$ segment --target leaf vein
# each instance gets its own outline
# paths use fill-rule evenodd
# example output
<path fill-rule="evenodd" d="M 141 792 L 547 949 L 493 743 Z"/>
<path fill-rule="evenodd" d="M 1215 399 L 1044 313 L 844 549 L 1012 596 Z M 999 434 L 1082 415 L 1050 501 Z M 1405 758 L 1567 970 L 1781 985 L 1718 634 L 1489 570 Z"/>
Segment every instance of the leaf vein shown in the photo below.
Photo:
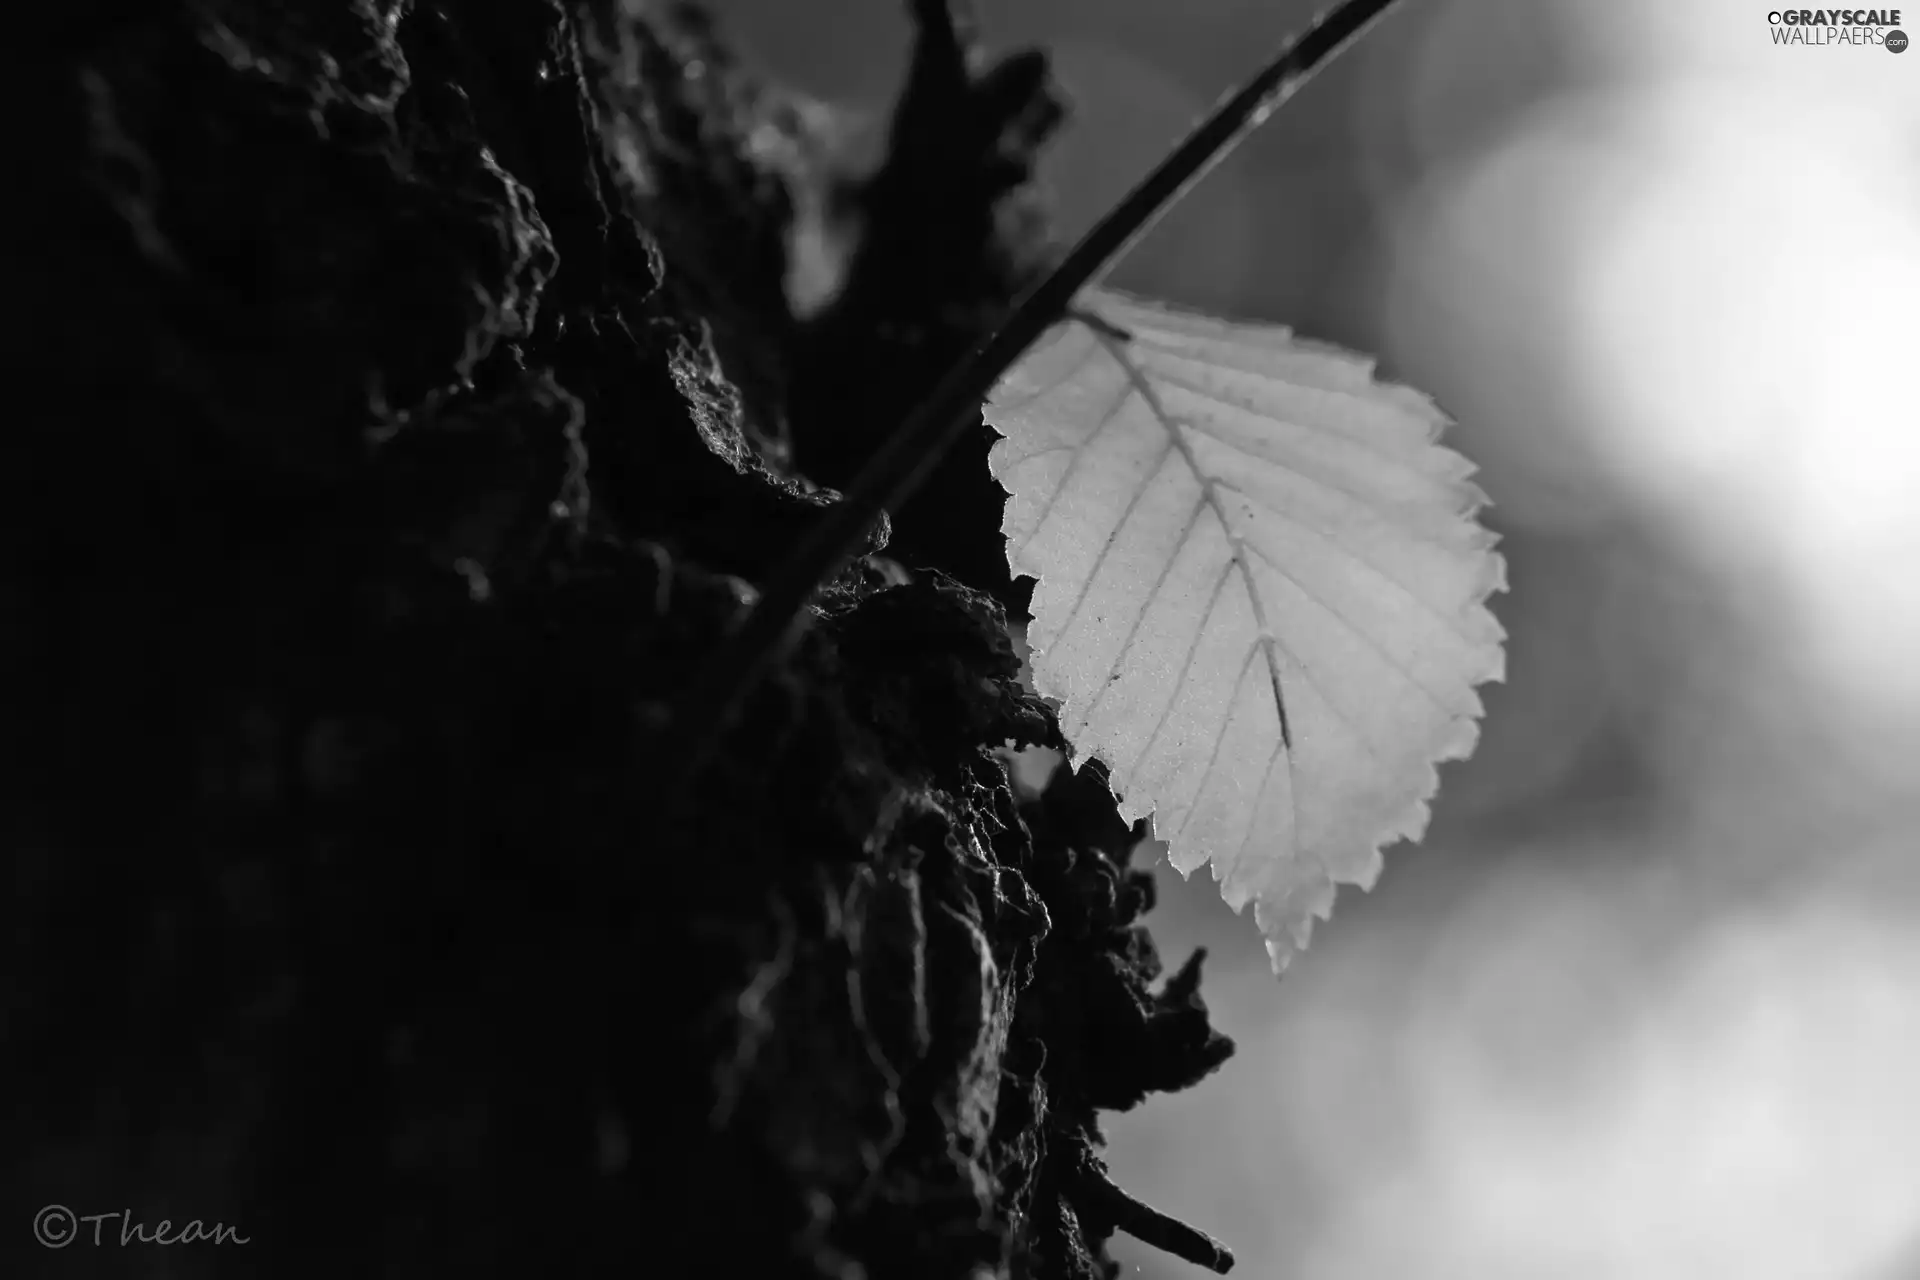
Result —
<path fill-rule="evenodd" d="M 1188 428 L 1247 460 L 1273 468 L 1347 501 L 1375 515 L 1384 521 L 1427 539 L 1422 530 L 1402 523 L 1395 513 L 1378 501 L 1334 481 L 1315 470 L 1298 463 L 1289 463 L 1252 451 L 1204 421 L 1182 420 Z M 1432 473 L 1414 470 L 1413 474 L 1427 480 L 1437 479 Z"/>
<path fill-rule="evenodd" d="M 1346 543 L 1314 524 L 1303 520 L 1280 508 L 1267 504 L 1232 481 L 1223 478 L 1217 482 L 1222 487 L 1238 494 L 1259 507 L 1261 511 L 1308 533 L 1351 562 L 1394 589 L 1422 611 L 1456 634 L 1461 630 L 1461 621 L 1457 616 L 1449 615 L 1413 590 L 1410 586 Z M 1261 552 L 1262 558 L 1272 564 L 1272 559 Z"/>
<path fill-rule="evenodd" d="M 1291 755 L 1283 738 L 1278 740 L 1264 767 L 1261 784 L 1248 811 L 1247 827 L 1236 845 L 1229 861 L 1237 863 L 1243 855 L 1257 828 L 1259 812 L 1282 756 L 1286 756 L 1289 776 L 1292 768 Z M 1286 812 L 1289 831 L 1283 847 L 1296 856 L 1302 852 L 1298 847 L 1294 804 L 1289 803 Z M 1223 872 L 1228 868 L 1222 865 Z"/>
<path fill-rule="evenodd" d="M 1173 567 L 1205 510 L 1207 505 L 1203 496 L 1186 522 L 1178 539 L 1169 553 L 1156 579 L 1139 611 L 1134 618 L 1120 650 L 1102 678 L 1099 691 L 1076 727 L 1077 732 L 1089 723 L 1113 684 L 1113 678 L 1131 650 L 1146 616 L 1156 601 L 1170 576 Z"/>
<path fill-rule="evenodd" d="M 1134 394 L 1135 388 L 1129 379 L 1123 379 L 1120 394 L 1086 439 L 1073 446 L 1074 455 L 1058 482 L 1045 501 L 1031 533 L 1011 559 L 1022 556 L 1037 538 L 1048 520 L 1053 514 L 1058 500 L 1083 459 L 1110 423 L 1118 417 L 1121 410 Z"/>
<path fill-rule="evenodd" d="M 1157 456 L 1149 472 L 1149 479 L 1136 487 L 1132 496 L 1087 573 L 1075 600 L 1057 634 L 1062 642 L 1076 623 L 1081 609 L 1090 593 L 1096 577 L 1129 522 L 1135 515 L 1142 499 L 1153 486 L 1172 449 L 1171 444 Z"/>
<path fill-rule="evenodd" d="M 1142 363 L 1151 365 L 1155 376 L 1192 394 L 1226 407 L 1240 409 L 1264 418 L 1285 421 L 1290 425 L 1366 450 L 1397 469 L 1429 474 L 1413 464 L 1408 454 L 1394 450 L 1372 437 L 1345 432 L 1324 423 L 1312 420 L 1276 419 L 1267 407 L 1231 397 L 1218 387 L 1208 385 L 1192 376 L 1167 368 L 1165 362 L 1171 361 L 1206 366 L 1203 361 L 1148 344 Z M 1296 394 L 1303 391 L 1347 400 L 1371 410 L 1378 410 L 1383 402 L 1367 392 L 1377 392 L 1384 384 L 1372 383 L 1366 390 L 1351 390 L 1299 384 L 1254 369 L 1235 369 L 1240 373 Z M 1434 417 L 1417 419 L 1430 428 L 1446 425 L 1436 409 Z"/>
<path fill-rule="evenodd" d="M 1190 425 L 1167 410 L 1141 368 L 1129 358 L 1125 348 L 1104 334 L 1096 335 L 1105 344 L 1156 418 L 1166 430 L 1202 489 L 1203 497 L 1214 509 L 1232 553 L 1232 563 L 1239 566 L 1259 635 L 1269 643 L 1263 646 L 1268 665 L 1270 681 L 1284 739 L 1291 739 L 1279 667 L 1271 643 L 1274 634 L 1246 557 L 1244 544 L 1234 531 L 1219 496 L 1219 484 L 1213 476 L 1202 468 L 1190 442 L 1182 435 L 1182 428 Z"/>
<path fill-rule="evenodd" d="M 1409 684 L 1438 709 L 1451 718 L 1456 712 L 1414 676 L 1412 672 L 1376 638 L 1278 564 L 1274 559 L 1256 544 L 1249 544 L 1252 552 L 1269 568 L 1293 584 L 1306 597 L 1378 655 L 1390 667 L 1406 678 Z"/>
<path fill-rule="evenodd" d="M 1130 784 L 1137 767 L 1147 759 L 1165 727 L 1189 675 L 1201 641 L 1205 635 L 1226 583 L 1233 573 L 1231 561 L 1223 565 L 1210 595 L 1208 606 L 1201 619 L 1166 704 L 1163 708 L 1145 745 L 1128 770 L 1127 777 Z"/>
<path fill-rule="evenodd" d="M 1239 694 L 1252 668 L 1258 646 L 1250 645 L 1240 670 L 1229 694 L 1227 716 L 1215 738 L 1208 762 L 1202 773 L 1192 801 L 1182 816 L 1180 827 L 1166 839 L 1183 836 L 1194 815 L 1200 809 L 1206 786 L 1218 764 L 1222 749 L 1233 721 L 1235 707 L 1239 700 Z"/>

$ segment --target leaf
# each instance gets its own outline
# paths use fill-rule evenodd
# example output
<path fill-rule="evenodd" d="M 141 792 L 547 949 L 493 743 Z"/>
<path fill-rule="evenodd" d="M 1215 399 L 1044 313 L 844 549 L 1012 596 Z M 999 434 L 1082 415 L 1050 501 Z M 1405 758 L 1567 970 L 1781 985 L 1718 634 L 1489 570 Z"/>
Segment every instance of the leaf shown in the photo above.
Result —
<path fill-rule="evenodd" d="M 1012 572 L 1038 579 L 1028 634 L 1037 691 L 1056 702 L 1075 767 L 1101 757 L 1128 822 L 1148 815 L 1183 876 L 1208 862 L 1235 912 L 1251 901 L 1276 974 L 1330 912 L 1337 884 L 1372 886 L 1384 843 L 1423 835 L 1440 760 L 1466 757 L 1478 739 L 1479 683 L 1503 679 L 1503 631 L 1485 601 L 1505 584 L 1504 562 L 1474 515 L 1485 502 L 1466 459 L 1435 442 L 1448 420 L 1425 395 L 1373 381 L 1371 360 L 1296 339 L 1282 326 L 1231 323 L 1096 289 L 1081 296 L 1086 310 L 1055 326 L 996 387 L 983 413 L 1000 434 L 989 465 L 1009 494 L 1003 525 Z"/>

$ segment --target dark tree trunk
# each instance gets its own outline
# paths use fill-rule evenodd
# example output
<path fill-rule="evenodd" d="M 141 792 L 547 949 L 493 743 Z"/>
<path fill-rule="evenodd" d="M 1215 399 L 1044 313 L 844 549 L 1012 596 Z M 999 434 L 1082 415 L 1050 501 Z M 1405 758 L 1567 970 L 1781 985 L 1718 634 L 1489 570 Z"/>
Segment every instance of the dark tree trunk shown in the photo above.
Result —
<path fill-rule="evenodd" d="M 841 171 L 833 116 L 754 81 L 696 15 L 564 0 L 148 0 L 52 7 L 22 123 L 38 137 L 12 167 L 33 224 L 15 240 L 16 403 L 0 454 L 9 531 L 0 581 L 6 940 L 6 1275 L 1102 1276 L 1116 1225 L 1198 1257 L 1208 1243 L 1127 1200 L 1104 1179 L 1096 1115 L 1199 1080 L 1232 1050 L 1209 1026 L 1193 961 L 1154 994 L 1161 967 L 1138 919 L 1152 895 L 1100 780 L 1061 772 L 1044 796 L 1016 795 L 999 748 L 1058 740 L 1051 712 L 1021 687 L 1001 608 L 1024 606 L 1006 576 L 984 430 L 822 598 L 822 614 L 684 793 L 653 786 L 667 702 L 804 525 L 861 458 L 1045 264 L 1025 179 L 1059 112 L 1037 54 L 985 66 L 931 0 L 887 163 L 873 176 Z M 797 251 L 843 286 L 825 311 L 797 317 L 783 283 Z M 247 1242 L 142 1244 L 166 1220 L 233 1227 Z M 75 1214 L 64 1249 L 33 1242 L 28 1224 L 48 1204 Z"/>

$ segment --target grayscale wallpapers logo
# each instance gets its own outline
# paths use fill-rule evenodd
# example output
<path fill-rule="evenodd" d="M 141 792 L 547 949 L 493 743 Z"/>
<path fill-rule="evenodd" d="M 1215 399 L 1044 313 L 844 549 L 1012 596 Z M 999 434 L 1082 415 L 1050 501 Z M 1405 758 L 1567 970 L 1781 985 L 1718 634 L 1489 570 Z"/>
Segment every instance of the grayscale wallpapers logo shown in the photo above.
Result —
<path fill-rule="evenodd" d="M 1795 10 L 1769 11 L 1768 21 L 1774 45 L 1827 45 L 1884 46 L 1889 52 L 1902 53 L 1908 46 L 1908 37 L 1899 27 L 1902 12 L 1897 9 Z"/>

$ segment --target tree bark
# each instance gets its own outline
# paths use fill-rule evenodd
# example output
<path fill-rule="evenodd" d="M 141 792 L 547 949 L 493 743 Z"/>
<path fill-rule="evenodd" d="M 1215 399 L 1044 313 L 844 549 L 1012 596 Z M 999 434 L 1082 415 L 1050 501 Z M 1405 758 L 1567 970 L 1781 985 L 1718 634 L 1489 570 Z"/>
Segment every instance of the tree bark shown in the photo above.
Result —
<path fill-rule="evenodd" d="M 918 0 L 916 61 L 883 167 L 861 175 L 840 160 L 841 118 L 755 79 L 697 12 L 601 1 L 152 0 L 57 7 L 29 93 L 38 110 L 13 310 L 29 327 L 0 469 L 8 517 L 0 614 L 11 694 L 4 719 L 8 1090 L 9 1275 L 638 1274 L 937 1278 L 1112 1276 L 1104 1245 L 1116 1227 L 1218 1266 L 1212 1242 L 1133 1203 L 1105 1179 L 1097 1115 L 1200 1080 L 1233 1049 L 1207 1022 L 1196 955 L 1167 982 L 1140 918 L 1153 896 L 1098 773 L 1061 770 L 1043 795 L 1020 794 L 1005 767 L 1006 744 L 1061 744 L 1050 710 L 1020 684 L 1003 611 L 1025 607 L 1001 551 L 985 429 L 820 598 L 820 616 L 685 794 L 650 785 L 667 703 L 760 578 L 887 430 L 1047 265 L 1030 164 L 1061 113 L 1039 54 L 986 63 L 942 3 Z M 822 311 L 797 314 L 785 285 L 799 255 L 838 288 Z M 161 1220 L 237 1230 L 222 1242 L 148 1243 Z M 76 1218 L 57 1257 L 27 1229 L 48 1204 Z"/>

